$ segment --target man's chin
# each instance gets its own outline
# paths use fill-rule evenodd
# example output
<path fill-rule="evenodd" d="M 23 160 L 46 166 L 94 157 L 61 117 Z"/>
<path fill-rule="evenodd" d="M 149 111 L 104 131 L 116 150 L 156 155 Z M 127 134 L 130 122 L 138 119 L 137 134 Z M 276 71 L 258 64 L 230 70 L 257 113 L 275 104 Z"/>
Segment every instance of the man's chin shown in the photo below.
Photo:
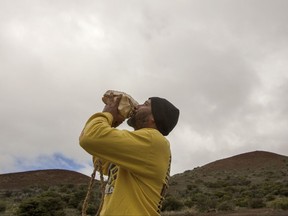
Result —
<path fill-rule="evenodd" d="M 136 118 L 132 117 L 128 119 L 127 122 L 128 126 L 135 128 L 135 119 Z"/>

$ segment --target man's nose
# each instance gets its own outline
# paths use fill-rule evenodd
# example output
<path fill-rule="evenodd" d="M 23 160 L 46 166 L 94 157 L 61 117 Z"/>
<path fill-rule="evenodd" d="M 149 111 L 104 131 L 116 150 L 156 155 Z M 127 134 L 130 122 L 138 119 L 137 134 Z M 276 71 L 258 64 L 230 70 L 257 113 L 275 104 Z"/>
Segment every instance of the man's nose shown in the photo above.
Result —
<path fill-rule="evenodd" d="M 141 108 L 144 104 L 139 104 L 134 108 L 137 110 Z"/>

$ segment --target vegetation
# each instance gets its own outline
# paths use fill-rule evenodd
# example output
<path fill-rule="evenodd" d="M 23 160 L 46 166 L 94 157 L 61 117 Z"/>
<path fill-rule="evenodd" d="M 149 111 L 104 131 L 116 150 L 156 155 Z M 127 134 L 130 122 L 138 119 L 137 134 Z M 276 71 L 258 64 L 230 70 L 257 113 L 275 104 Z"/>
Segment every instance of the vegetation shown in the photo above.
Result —
<path fill-rule="evenodd" d="M 270 202 L 268 205 L 273 208 L 276 209 L 288 210 L 288 197 L 280 197 L 282 198 L 278 198 Z"/>
<path fill-rule="evenodd" d="M 87 185 L 77 185 L 68 184 L 64 185 L 54 186 L 46 187 L 48 186 L 38 187 L 31 187 L 18 191 L 7 191 L 2 195 L 5 202 L 1 201 L 0 204 L 0 215 L 32 216 L 30 215 L 39 216 L 66 216 L 80 215 L 82 208 L 82 204 L 86 195 L 87 189 Z M 90 204 L 87 210 L 87 214 L 95 215 L 98 209 L 100 198 L 99 190 L 95 189 L 91 195 Z"/>
<path fill-rule="evenodd" d="M 241 158 L 237 158 L 237 166 L 230 166 L 236 160 L 220 161 L 221 164 L 213 163 L 207 168 L 200 167 L 171 177 L 169 190 L 162 206 L 163 216 L 184 216 L 209 215 L 211 211 L 214 216 L 219 215 L 228 215 L 227 212 L 239 212 L 245 210 L 254 211 L 246 215 L 267 215 L 265 209 L 275 211 L 277 216 L 284 215 L 288 215 L 288 159 L 272 155 L 271 159 L 267 159 L 267 154 L 261 153 L 261 159 L 266 158 L 257 164 L 257 155 L 253 154 L 253 157 L 248 157 L 244 155 L 244 165 L 240 166 Z M 0 216 L 11 216 L 9 215 L 22 216 L 30 215 L 39 216 L 77 216 L 81 215 L 82 205 L 87 191 L 89 178 L 83 178 L 79 184 L 79 175 L 72 172 L 69 179 L 69 174 L 65 173 L 65 179 L 62 172 L 56 171 L 49 175 L 44 174 L 46 178 L 42 178 L 50 185 L 40 183 L 39 172 L 33 180 L 22 181 L 22 188 L 5 189 L 9 186 L 8 175 L 5 181 L 0 179 L 0 209 Z M 94 216 L 98 209 L 100 201 L 99 183 L 96 181 L 87 210 L 87 214 Z M 28 186 L 23 184 L 33 182 L 34 186 Z M 70 182 L 78 178 L 78 183 L 72 183 Z M 248 167 L 245 161 L 250 161 L 250 165 Z M 68 180 L 63 185 L 63 179 Z M 21 179 L 14 176 L 13 179 Z M 254 160 L 251 164 L 251 158 Z M 242 216 L 247 214 L 238 214 Z M 46 181 L 51 175 L 52 177 Z M 5 182 L 6 187 L 3 186 Z"/>
<path fill-rule="evenodd" d="M 194 212 L 215 212 L 232 211 L 241 208 L 253 209 L 266 208 L 288 210 L 288 185 L 287 176 L 279 178 L 278 171 L 268 174 L 265 170 L 261 173 L 252 173 L 248 175 L 239 176 L 239 174 L 228 173 L 220 175 L 212 172 L 210 176 L 193 172 L 186 172 L 189 178 L 184 177 L 186 183 L 184 188 L 182 183 L 171 183 L 172 187 L 183 187 L 183 189 L 175 192 L 169 192 L 163 204 L 162 210 L 166 212 L 178 212 L 192 208 Z M 68 184 L 64 185 L 54 186 L 32 187 L 26 188 L 20 191 L 7 191 L 3 192 L 0 204 L 0 215 L 8 215 L 25 216 L 32 215 L 51 216 L 80 215 L 82 204 L 87 192 L 87 185 L 79 185 Z M 96 214 L 100 201 L 100 194 L 97 185 L 93 191 L 90 203 L 87 210 L 87 214 Z"/>
<path fill-rule="evenodd" d="M 169 193 L 167 198 L 163 206 L 164 210 L 174 210 L 189 209 L 193 208 L 199 212 L 224 211 L 232 211 L 241 208 L 253 209 L 264 208 L 269 208 L 287 210 L 288 208 L 288 179 L 286 173 L 285 175 L 279 174 L 279 170 L 273 171 L 262 170 L 256 173 L 254 172 L 241 172 L 212 173 L 208 174 L 195 171 L 188 171 L 181 176 L 182 182 L 180 186 L 179 183 L 172 183 L 173 188 L 178 187 L 183 189 Z M 288 169 L 284 172 L 288 173 Z"/>
<path fill-rule="evenodd" d="M 6 204 L 2 201 L 0 203 L 0 212 L 5 212 L 6 208 Z"/>

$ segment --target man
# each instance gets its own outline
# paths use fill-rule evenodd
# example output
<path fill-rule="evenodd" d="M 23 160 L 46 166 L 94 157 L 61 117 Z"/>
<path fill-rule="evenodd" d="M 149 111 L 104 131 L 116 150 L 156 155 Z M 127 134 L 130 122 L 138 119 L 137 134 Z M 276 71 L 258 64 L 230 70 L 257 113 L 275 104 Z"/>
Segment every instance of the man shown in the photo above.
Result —
<path fill-rule="evenodd" d="M 168 183 L 171 159 L 170 145 L 168 140 L 163 136 L 167 136 L 177 124 L 179 116 L 179 111 L 175 106 L 165 99 L 157 97 L 149 98 L 143 105 L 138 105 L 133 116 L 127 121 L 128 125 L 134 128 L 134 131 L 120 130 L 115 128 L 126 119 L 118 113 L 118 105 L 121 98 L 120 95 L 115 102 L 112 95 L 108 103 L 106 104 L 102 112 L 94 114 L 87 122 L 80 136 L 80 144 L 89 154 L 93 155 L 94 160 L 101 159 L 103 166 L 103 173 L 109 176 L 105 191 L 104 203 L 100 215 L 103 216 L 125 215 L 136 216 L 160 215 L 160 211 Z"/>

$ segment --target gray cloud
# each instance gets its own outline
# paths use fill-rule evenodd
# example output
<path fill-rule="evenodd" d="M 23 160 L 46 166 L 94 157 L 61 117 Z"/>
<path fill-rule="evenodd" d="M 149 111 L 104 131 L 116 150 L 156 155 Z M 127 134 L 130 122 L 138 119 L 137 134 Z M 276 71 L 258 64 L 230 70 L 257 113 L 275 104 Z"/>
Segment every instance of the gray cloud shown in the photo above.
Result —
<path fill-rule="evenodd" d="M 91 158 L 78 145 L 78 136 L 87 118 L 103 108 L 102 95 L 107 89 L 114 89 L 128 92 L 141 102 L 152 96 L 166 97 L 180 108 L 181 114 L 178 126 L 169 137 L 173 152 L 172 172 L 177 173 L 222 158 L 259 149 L 284 154 L 288 153 L 286 145 L 287 111 L 287 52 L 287 0 L 254 0 L 245 2 L 225 0 L 209 1 L 135 1 L 131 2 L 99 1 L 89 1 L 85 2 L 71 1 L 54 2 L 42 0 L 40 1 L 0 1 L 0 90 L 1 106 L 0 123 L 1 135 L 0 172 L 12 172 L 20 169 L 19 160 L 26 164 L 42 163 L 41 154 L 48 161 L 60 153 L 64 157 L 75 161 L 75 164 L 83 164 L 83 168 L 74 168 L 88 174 L 91 169 Z"/>

